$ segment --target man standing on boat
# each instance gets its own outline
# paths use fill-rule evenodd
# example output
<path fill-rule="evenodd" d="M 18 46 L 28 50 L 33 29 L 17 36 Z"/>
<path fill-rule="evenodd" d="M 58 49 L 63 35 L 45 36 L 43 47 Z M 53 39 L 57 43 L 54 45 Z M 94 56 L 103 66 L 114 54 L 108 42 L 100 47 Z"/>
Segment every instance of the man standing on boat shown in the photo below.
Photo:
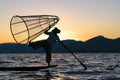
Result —
<path fill-rule="evenodd" d="M 46 61 L 48 65 L 49 66 L 50 66 L 51 58 L 51 54 L 52 46 L 57 42 L 61 43 L 61 42 L 58 35 L 57 34 L 61 32 L 57 27 L 55 28 L 50 32 L 47 32 L 50 30 L 51 26 L 43 33 L 50 36 L 45 40 L 42 40 L 34 42 L 30 42 L 29 45 L 30 46 L 34 49 L 39 49 L 37 48 L 43 47 L 45 49 L 46 53 Z"/>

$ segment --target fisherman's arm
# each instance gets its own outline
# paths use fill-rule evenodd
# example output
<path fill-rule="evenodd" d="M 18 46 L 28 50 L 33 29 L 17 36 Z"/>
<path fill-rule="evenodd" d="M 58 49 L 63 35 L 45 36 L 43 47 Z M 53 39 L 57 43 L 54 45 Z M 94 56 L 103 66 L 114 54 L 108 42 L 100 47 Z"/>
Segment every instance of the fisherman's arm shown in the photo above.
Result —
<path fill-rule="evenodd" d="M 50 32 L 47 32 L 50 30 L 51 26 L 47 27 L 49 28 L 43 33 L 49 35 Z"/>
<path fill-rule="evenodd" d="M 63 45 L 63 43 L 58 36 L 57 42 L 61 45 Z"/>

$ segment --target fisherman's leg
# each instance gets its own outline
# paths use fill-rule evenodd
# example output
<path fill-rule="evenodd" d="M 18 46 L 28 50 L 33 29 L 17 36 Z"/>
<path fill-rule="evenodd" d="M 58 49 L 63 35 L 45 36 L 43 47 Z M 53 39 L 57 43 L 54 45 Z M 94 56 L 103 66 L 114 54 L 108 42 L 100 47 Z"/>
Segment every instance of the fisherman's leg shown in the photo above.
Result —
<path fill-rule="evenodd" d="M 50 66 L 51 58 L 51 50 L 46 50 L 46 61 L 48 65 L 49 66 Z"/>
<path fill-rule="evenodd" d="M 30 46 L 34 49 L 37 49 L 43 46 L 43 39 L 42 41 L 30 42 L 29 45 Z"/>

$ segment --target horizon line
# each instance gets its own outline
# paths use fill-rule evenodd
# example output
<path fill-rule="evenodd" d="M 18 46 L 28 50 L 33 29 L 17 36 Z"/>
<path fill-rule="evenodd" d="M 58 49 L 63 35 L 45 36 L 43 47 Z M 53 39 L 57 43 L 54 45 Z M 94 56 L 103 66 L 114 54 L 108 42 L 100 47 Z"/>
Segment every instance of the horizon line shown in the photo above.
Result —
<path fill-rule="evenodd" d="M 71 40 L 78 41 L 85 42 L 91 39 L 98 37 L 102 37 L 108 39 L 115 40 L 120 38 L 120 37 L 114 38 L 109 38 L 102 35 L 98 35 L 98 36 L 93 37 L 86 40 L 85 41 L 73 39 L 64 39 L 60 41 Z M 8 43 L 13 43 L 17 44 L 15 41 L 13 42 L 5 42 L 1 43 L 0 41 L 0 44 L 8 44 L 6 43 L 10 44 Z"/>

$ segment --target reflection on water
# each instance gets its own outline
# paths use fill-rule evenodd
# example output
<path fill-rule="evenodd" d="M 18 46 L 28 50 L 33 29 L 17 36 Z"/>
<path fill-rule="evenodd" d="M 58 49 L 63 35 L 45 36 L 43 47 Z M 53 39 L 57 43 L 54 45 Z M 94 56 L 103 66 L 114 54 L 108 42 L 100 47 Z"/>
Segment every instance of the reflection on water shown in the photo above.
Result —
<path fill-rule="evenodd" d="M 28 80 L 34 79 L 35 80 L 63 80 L 63 78 L 57 75 L 53 74 L 52 73 L 50 70 L 45 70 L 43 71 L 35 73 L 37 72 L 29 72 L 31 71 L 26 72 L 26 76 L 24 72 L 24 75 L 19 77 L 19 79 Z M 19 74 L 21 74 L 20 72 Z"/>
<path fill-rule="evenodd" d="M 59 66 L 47 69 L 43 69 L 38 71 L 0 71 L 0 80 L 120 80 L 120 54 L 118 53 L 101 53 L 97 54 L 93 53 L 84 53 L 76 54 L 79 59 L 88 67 L 88 70 L 83 70 L 83 68 L 77 60 L 70 54 L 59 54 L 55 53 L 57 54 L 53 54 L 52 59 L 53 57 L 51 64 L 56 64 Z M 45 62 L 45 54 L 9 54 L 0 54 L 0 67 L 20 67 L 27 66 L 25 67 L 36 66 L 43 66 L 47 65 Z"/>

